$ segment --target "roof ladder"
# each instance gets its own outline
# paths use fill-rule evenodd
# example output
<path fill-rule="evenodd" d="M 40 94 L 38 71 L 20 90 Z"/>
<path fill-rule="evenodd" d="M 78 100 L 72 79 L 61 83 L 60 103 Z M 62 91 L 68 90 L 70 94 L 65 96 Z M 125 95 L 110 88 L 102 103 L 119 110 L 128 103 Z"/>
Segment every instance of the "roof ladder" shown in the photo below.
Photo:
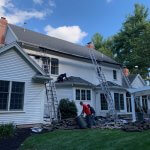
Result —
<path fill-rule="evenodd" d="M 108 110 L 109 110 L 108 114 L 111 118 L 111 115 L 115 120 L 116 118 L 116 113 L 113 99 L 108 86 L 108 83 L 102 70 L 99 64 L 98 63 L 94 53 L 94 50 L 89 48 L 90 57 L 94 66 L 98 81 L 99 81 L 100 85 L 101 88 L 104 93 L 104 95 L 108 105 Z"/>

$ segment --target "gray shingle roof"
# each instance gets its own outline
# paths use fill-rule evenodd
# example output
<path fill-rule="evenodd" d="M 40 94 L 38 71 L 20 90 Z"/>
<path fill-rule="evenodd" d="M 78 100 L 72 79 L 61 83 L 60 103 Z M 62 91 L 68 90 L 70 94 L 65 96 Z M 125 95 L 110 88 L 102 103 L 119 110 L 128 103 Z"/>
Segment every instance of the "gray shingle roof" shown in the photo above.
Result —
<path fill-rule="evenodd" d="M 134 79 L 135 79 L 137 75 L 135 74 L 130 74 L 128 77 L 128 78 L 130 82 L 131 83 L 132 83 Z"/>
<path fill-rule="evenodd" d="M 122 86 L 110 81 L 107 81 L 108 87 L 111 88 L 116 88 L 119 89 L 117 88 L 122 89 L 126 89 L 126 87 Z M 96 86 L 99 87 L 100 87 L 100 83 L 99 85 Z"/>
<path fill-rule="evenodd" d="M 91 83 L 79 77 L 70 76 L 69 78 L 68 76 L 68 80 L 64 80 L 63 82 L 55 82 L 57 87 L 58 84 L 59 85 L 81 85 L 95 87 L 93 86 L 96 86 Z"/>
<path fill-rule="evenodd" d="M 15 25 L 9 24 L 9 26 L 14 33 L 18 39 L 18 41 L 20 41 L 33 44 L 39 46 L 39 47 L 48 48 L 48 49 L 63 53 L 68 54 L 75 56 L 86 58 L 90 58 L 89 52 L 89 48 L 82 46 L 69 42 L 56 38 L 49 36 L 36 32 L 26 29 L 23 28 Z M 93 50 L 98 61 L 106 62 L 115 64 L 120 65 L 116 61 L 105 55 L 93 49 Z"/>

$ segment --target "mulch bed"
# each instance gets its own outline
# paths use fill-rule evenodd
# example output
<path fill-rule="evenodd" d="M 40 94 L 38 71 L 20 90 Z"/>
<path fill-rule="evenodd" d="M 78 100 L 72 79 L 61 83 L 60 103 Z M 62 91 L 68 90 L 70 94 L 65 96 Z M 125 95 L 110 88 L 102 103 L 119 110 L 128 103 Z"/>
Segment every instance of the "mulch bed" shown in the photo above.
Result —
<path fill-rule="evenodd" d="M 10 137 L 3 139 L 0 140 L 0 150 L 17 150 L 20 146 L 23 141 L 28 137 L 31 135 L 31 130 L 28 128 L 24 129 L 16 129 L 16 131 L 12 137 Z"/>

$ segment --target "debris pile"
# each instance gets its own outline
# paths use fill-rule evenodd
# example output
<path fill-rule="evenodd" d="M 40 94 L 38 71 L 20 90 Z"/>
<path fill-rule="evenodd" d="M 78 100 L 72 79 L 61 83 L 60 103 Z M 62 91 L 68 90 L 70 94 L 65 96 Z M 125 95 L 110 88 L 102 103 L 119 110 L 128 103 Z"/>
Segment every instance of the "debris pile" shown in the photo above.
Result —
<path fill-rule="evenodd" d="M 129 123 L 121 127 L 123 128 L 120 128 L 124 131 L 131 132 L 139 132 L 150 129 L 150 120 L 145 120 L 141 122 L 139 122 Z"/>

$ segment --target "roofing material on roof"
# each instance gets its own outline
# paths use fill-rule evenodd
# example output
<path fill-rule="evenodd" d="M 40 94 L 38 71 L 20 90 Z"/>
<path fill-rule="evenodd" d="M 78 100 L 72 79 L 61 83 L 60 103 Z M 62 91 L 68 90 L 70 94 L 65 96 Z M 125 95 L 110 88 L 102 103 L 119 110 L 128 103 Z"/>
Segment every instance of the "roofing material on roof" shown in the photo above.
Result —
<path fill-rule="evenodd" d="M 89 50 L 90 49 L 85 46 L 82 46 L 66 41 L 56 38 L 49 36 L 36 32 L 26 29 L 23 28 L 15 25 L 9 24 L 8 26 L 15 35 L 17 37 L 17 41 L 20 42 L 30 43 L 30 44 L 45 48 L 58 52 L 64 53 L 65 54 L 69 54 L 74 56 L 81 57 L 85 58 L 90 59 Z M 98 61 L 111 63 L 113 64 L 120 65 L 120 64 L 116 62 L 116 61 L 105 55 L 93 49 L 92 48 L 93 52 L 94 50 L 95 56 Z"/>
<path fill-rule="evenodd" d="M 68 85 L 72 86 L 76 85 L 81 86 L 94 87 L 96 86 L 91 83 L 79 77 L 70 76 L 69 78 L 68 76 L 68 80 L 64 80 L 63 82 L 55 82 L 56 86 L 63 86 Z"/>

